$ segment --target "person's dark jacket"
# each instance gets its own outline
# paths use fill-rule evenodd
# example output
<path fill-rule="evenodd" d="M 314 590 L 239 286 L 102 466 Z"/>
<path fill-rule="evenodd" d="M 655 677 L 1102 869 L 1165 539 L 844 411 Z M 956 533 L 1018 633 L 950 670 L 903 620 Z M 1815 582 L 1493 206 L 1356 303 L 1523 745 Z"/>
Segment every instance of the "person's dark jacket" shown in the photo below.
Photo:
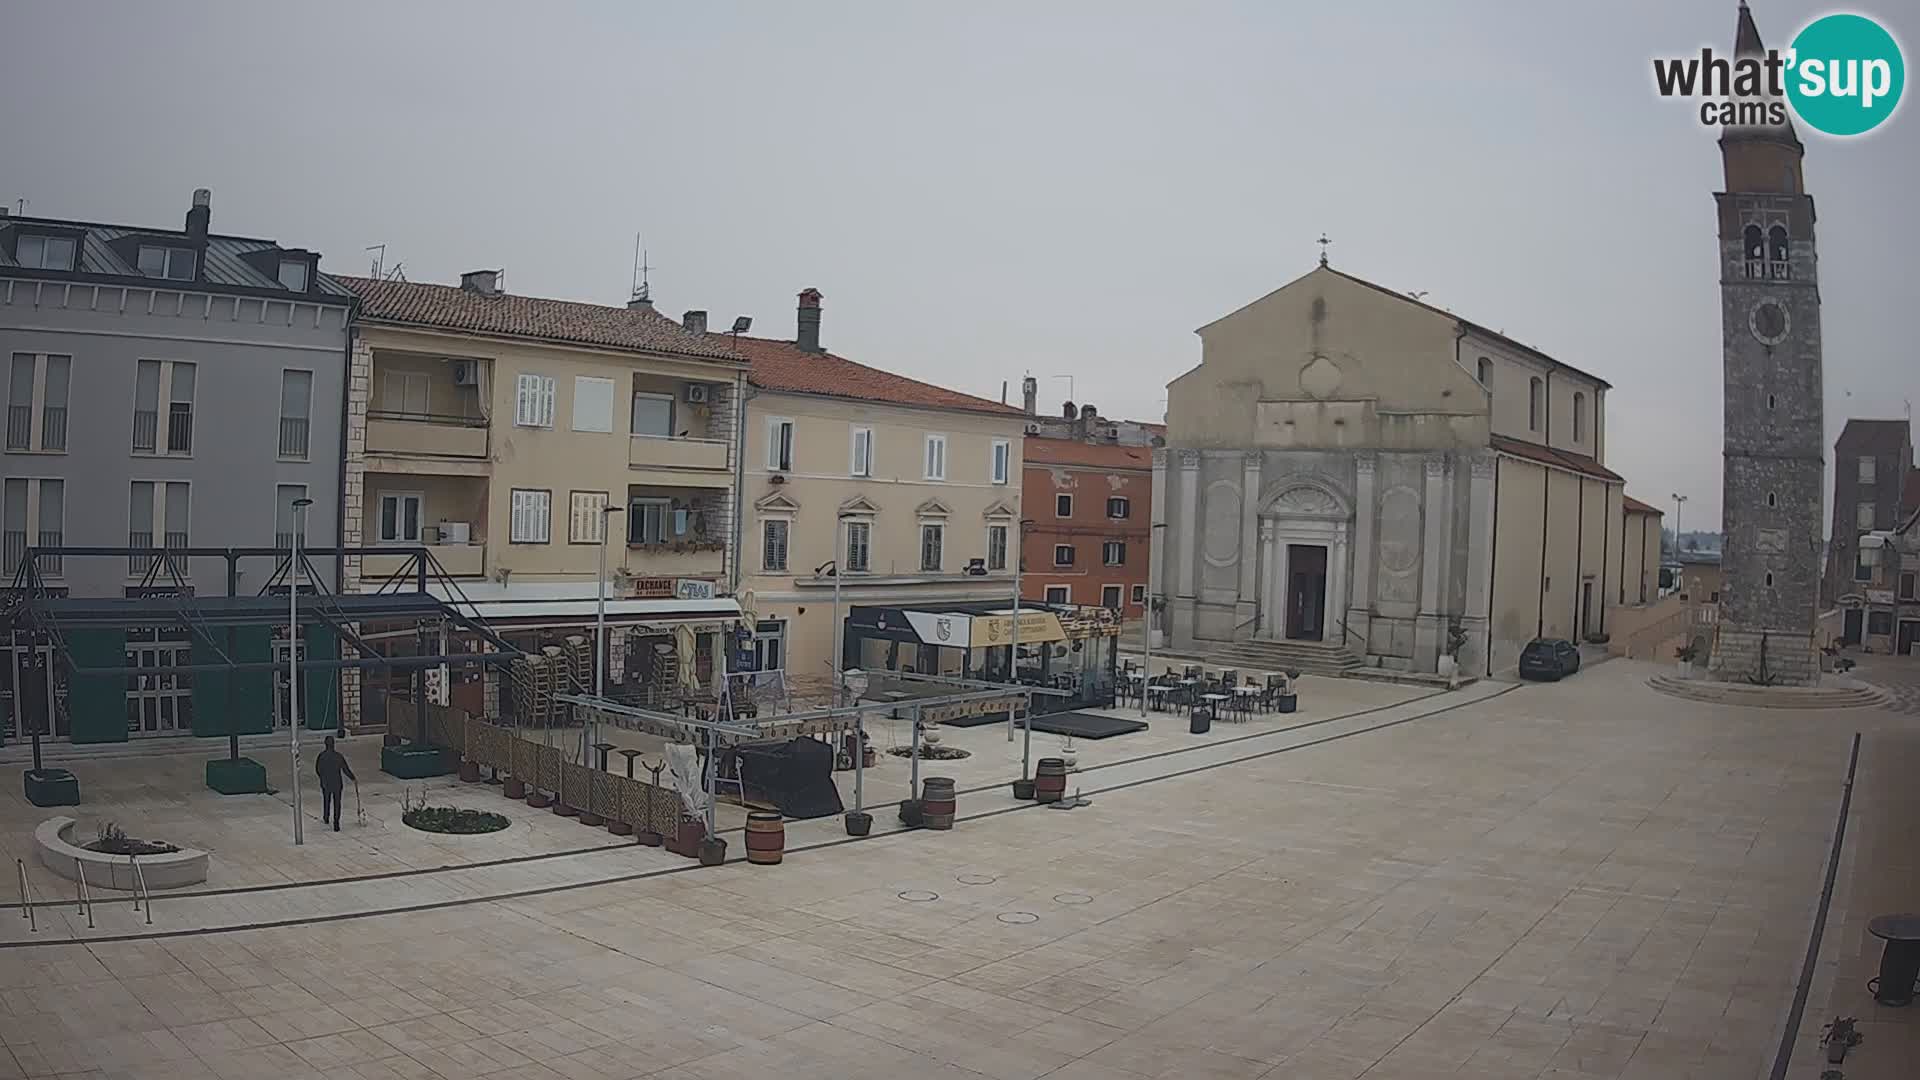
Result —
<path fill-rule="evenodd" d="M 315 760 L 315 769 L 323 788 L 338 789 L 343 786 L 343 776 L 349 779 L 357 780 L 345 756 L 337 750 L 328 749 L 321 752 Z"/>

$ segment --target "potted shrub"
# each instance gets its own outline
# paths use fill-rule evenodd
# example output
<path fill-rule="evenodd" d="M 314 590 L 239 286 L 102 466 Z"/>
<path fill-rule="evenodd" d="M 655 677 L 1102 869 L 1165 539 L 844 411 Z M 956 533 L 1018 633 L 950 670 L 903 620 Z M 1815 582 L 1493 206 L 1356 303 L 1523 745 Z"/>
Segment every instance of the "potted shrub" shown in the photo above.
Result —
<path fill-rule="evenodd" d="M 700 864 L 704 866 L 716 866 L 721 864 L 725 861 L 727 842 L 722 838 L 716 836 L 704 838 L 698 845 L 697 857 Z"/>
<path fill-rule="evenodd" d="M 1467 642 L 1467 636 L 1462 626 L 1458 623 L 1453 623 L 1447 627 L 1447 642 L 1437 662 L 1437 673 L 1448 681 L 1450 686 L 1454 684 L 1459 668 L 1458 656 Z"/>
<path fill-rule="evenodd" d="M 1033 800 L 1035 791 L 1035 781 L 1032 778 L 1012 781 L 1013 796 L 1019 800 Z"/>
<path fill-rule="evenodd" d="M 847 812 L 845 816 L 845 826 L 848 836 L 861 837 L 869 835 L 872 821 L 872 815 L 866 812 L 856 810 Z"/>
<path fill-rule="evenodd" d="M 1675 651 L 1677 662 L 1678 673 L 1681 678 L 1690 678 L 1693 664 L 1697 656 L 1698 651 L 1694 643 L 1688 642 L 1677 647 Z"/>

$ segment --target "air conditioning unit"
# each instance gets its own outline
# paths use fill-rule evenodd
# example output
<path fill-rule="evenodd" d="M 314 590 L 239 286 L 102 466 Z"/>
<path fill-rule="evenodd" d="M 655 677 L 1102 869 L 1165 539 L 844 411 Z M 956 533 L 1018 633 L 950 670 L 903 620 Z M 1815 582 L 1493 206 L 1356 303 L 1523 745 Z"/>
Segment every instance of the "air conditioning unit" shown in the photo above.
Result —
<path fill-rule="evenodd" d="M 439 532 L 440 542 L 444 544 L 464 545 L 471 542 L 470 522 L 442 521 L 439 525 Z"/>
<path fill-rule="evenodd" d="M 704 384 L 693 383 L 686 386 L 685 391 L 686 401 L 691 404 L 706 404 L 709 399 L 709 387 Z"/>
<path fill-rule="evenodd" d="M 479 383 L 479 362 L 472 360 L 456 360 L 452 362 L 453 379 L 456 386 L 472 386 L 477 387 Z"/>

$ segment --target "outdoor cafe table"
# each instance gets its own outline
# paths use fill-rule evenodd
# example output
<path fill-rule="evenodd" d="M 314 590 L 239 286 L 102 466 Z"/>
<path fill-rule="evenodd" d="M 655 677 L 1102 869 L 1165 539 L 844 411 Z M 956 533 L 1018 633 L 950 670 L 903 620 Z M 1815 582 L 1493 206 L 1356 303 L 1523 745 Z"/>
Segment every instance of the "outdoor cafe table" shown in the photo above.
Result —
<path fill-rule="evenodd" d="M 1249 712 L 1262 688 L 1250 685 L 1233 687 L 1233 692 L 1237 700 L 1237 704 L 1243 704 Z"/>

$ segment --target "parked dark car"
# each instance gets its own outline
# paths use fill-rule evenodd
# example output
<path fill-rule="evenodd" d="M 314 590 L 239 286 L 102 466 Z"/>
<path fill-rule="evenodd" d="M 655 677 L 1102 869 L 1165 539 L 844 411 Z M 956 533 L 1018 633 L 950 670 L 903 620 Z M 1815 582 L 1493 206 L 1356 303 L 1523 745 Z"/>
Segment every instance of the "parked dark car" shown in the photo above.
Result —
<path fill-rule="evenodd" d="M 1545 681 L 1556 681 L 1579 670 L 1581 662 L 1578 648 L 1566 639 L 1534 639 L 1523 649 L 1518 666 L 1520 678 Z"/>

